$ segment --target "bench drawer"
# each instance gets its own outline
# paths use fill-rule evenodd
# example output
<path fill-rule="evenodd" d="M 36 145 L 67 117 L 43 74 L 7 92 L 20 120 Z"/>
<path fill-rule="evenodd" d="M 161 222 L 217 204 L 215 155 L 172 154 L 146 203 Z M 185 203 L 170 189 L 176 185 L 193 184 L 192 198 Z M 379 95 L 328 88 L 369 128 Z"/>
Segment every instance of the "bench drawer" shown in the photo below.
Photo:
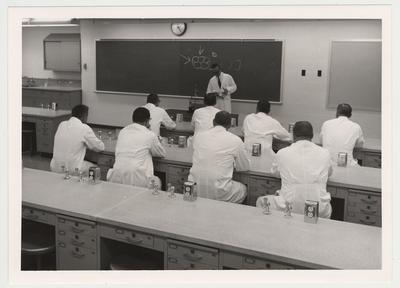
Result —
<path fill-rule="evenodd" d="M 109 238 L 112 239 L 131 244 L 139 246 L 150 247 L 148 248 L 153 248 L 154 244 L 154 236 L 146 233 L 115 227 L 104 225 L 100 227 L 100 233 L 101 237 Z"/>
<path fill-rule="evenodd" d="M 178 258 L 191 263 L 199 263 L 218 267 L 219 255 L 217 249 L 202 246 L 189 243 L 182 242 L 174 240 L 167 240 L 167 256 L 169 257 Z"/>
<path fill-rule="evenodd" d="M 40 222 L 53 225 L 55 224 L 55 215 L 51 213 L 41 210 L 33 208 L 27 207 L 22 207 L 22 218 L 38 222 Z"/>

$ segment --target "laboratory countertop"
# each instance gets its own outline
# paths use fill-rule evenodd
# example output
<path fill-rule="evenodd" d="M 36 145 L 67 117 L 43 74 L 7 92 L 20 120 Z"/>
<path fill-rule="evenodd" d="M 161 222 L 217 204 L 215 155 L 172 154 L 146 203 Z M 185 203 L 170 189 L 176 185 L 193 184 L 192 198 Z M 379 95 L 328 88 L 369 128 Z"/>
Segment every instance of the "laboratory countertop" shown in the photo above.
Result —
<path fill-rule="evenodd" d="M 365 142 L 363 146 L 364 147 L 357 148 L 359 147 L 354 148 L 359 150 L 362 149 L 362 150 L 374 152 L 380 152 L 381 150 L 381 139 L 375 138 L 365 138 Z M 191 127 L 191 122 L 178 122 L 177 121 L 175 130 L 179 132 L 189 133 L 190 135 L 194 131 L 192 125 Z M 242 126 L 235 126 L 237 127 L 232 127 L 228 130 L 232 133 L 240 137 L 244 137 L 244 135 L 242 130 Z M 314 134 L 313 142 L 319 145 L 321 145 L 321 143 L 319 137 L 319 131 L 315 133 Z M 285 142 L 289 144 L 288 141 L 283 141 L 278 139 L 274 139 L 274 141 L 276 141 Z"/>
<path fill-rule="evenodd" d="M 285 218 L 281 212 L 275 211 L 265 216 L 260 208 L 200 198 L 193 202 L 183 201 L 180 193 L 173 198 L 168 197 L 167 193 L 162 192 L 158 195 L 153 195 L 146 189 L 125 185 L 103 182 L 96 184 L 79 183 L 76 178 L 63 181 L 63 175 L 25 168 L 22 172 L 22 195 L 23 205 L 36 207 L 57 213 L 74 216 L 79 215 L 84 218 L 94 220 L 100 223 L 115 225 L 174 239 L 196 243 L 248 255 L 262 257 L 287 263 L 314 268 L 357 269 L 381 269 L 381 228 L 319 218 L 317 224 L 304 223 L 303 215 L 293 214 L 292 218 Z"/>
<path fill-rule="evenodd" d="M 54 213 L 67 213 L 71 216 L 85 218 L 89 220 L 95 220 L 95 217 L 101 212 L 112 207 L 120 202 L 136 195 L 143 189 L 125 185 L 107 182 L 102 182 L 101 185 L 84 183 L 79 182 L 77 177 L 73 177 L 68 180 L 63 180 L 64 174 L 58 174 L 46 171 L 24 168 L 23 171 L 23 178 L 22 188 L 23 194 L 23 203 L 28 201 L 30 205 L 40 209 L 52 207 Z"/>
<path fill-rule="evenodd" d="M 328 182 L 330 184 L 335 184 L 335 186 L 340 186 L 357 189 L 367 189 L 370 191 L 381 192 L 381 169 L 361 166 L 351 166 L 343 167 L 333 166 L 333 174 L 329 177 Z M 166 158 L 154 158 L 162 161 L 177 162 L 186 165 L 191 165 L 192 161 L 193 149 L 190 147 L 180 148 L 175 145 L 163 144 L 166 151 Z M 105 148 L 104 154 L 115 155 L 115 146 L 117 140 L 113 139 L 114 140 L 104 140 Z M 266 173 L 265 166 L 262 171 L 256 169 L 251 171 L 245 172 L 254 175 L 273 177 L 279 177 L 270 173 Z M 249 156 L 251 159 L 256 157 Z"/>
<path fill-rule="evenodd" d="M 36 90 L 53 91 L 72 92 L 77 91 L 82 91 L 82 88 L 80 87 L 61 86 L 60 86 L 36 86 L 32 87 L 22 87 L 23 89 L 32 90 Z"/>
<path fill-rule="evenodd" d="M 69 110 L 55 110 L 42 108 L 32 107 L 22 107 L 22 115 L 25 116 L 36 116 L 41 117 L 52 118 L 69 115 L 71 114 L 71 111 Z"/>

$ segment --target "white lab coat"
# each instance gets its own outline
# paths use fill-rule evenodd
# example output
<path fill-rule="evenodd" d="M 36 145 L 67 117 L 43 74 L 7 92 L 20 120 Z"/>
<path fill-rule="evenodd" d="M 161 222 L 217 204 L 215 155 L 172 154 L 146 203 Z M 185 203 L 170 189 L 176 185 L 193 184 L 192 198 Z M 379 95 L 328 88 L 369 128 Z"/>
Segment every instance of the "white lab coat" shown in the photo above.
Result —
<path fill-rule="evenodd" d="M 231 202 L 240 203 L 246 198 L 246 186 L 239 182 L 232 180 L 234 166 L 239 171 L 244 171 L 249 169 L 249 161 L 247 157 L 244 145 L 241 139 L 237 136 L 229 132 L 223 126 L 216 126 L 209 130 L 198 133 L 193 142 L 193 165 L 190 171 L 189 180 L 197 183 L 198 196 L 201 197 Z"/>
<path fill-rule="evenodd" d="M 243 124 L 244 141 L 246 149 L 249 154 L 251 165 L 251 170 L 258 171 L 269 172 L 276 157 L 274 152 L 272 149 L 272 142 L 274 137 L 283 140 L 290 141 L 291 137 L 287 130 L 276 120 L 270 116 L 262 112 L 249 114 L 245 118 Z M 252 148 L 254 143 L 261 143 L 261 156 L 252 156 Z"/>
<path fill-rule="evenodd" d="M 359 124 L 356 123 L 344 116 L 339 116 L 338 118 L 332 119 L 324 122 L 321 128 L 320 135 L 320 140 L 323 147 L 329 150 L 331 158 L 332 163 L 337 164 L 338 156 L 338 152 L 343 152 L 347 153 L 348 165 L 353 166 L 358 165 L 356 160 L 353 157 L 353 150 L 355 146 L 360 147 L 364 144 L 364 139 L 362 130 Z"/>
<path fill-rule="evenodd" d="M 232 94 L 237 90 L 237 86 L 234 81 L 231 75 L 221 72 L 219 76 L 221 81 L 221 89 L 218 84 L 217 76 L 214 75 L 209 81 L 207 89 L 207 93 L 219 93 L 217 94 L 221 97 L 217 97 L 217 102 L 216 107 L 220 109 L 228 112 L 231 113 L 231 94 Z M 223 88 L 227 89 L 228 90 L 228 94 L 227 95 L 223 95 Z"/>
<path fill-rule="evenodd" d="M 332 210 L 330 203 L 331 198 L 330 194 L 326 190 L 326 185 L 331 167 L 329 151 L 307 140 L 301 140 L 294 143 L 290 146 L 279 150 L 277 154 L 277 170 L 279 171 L 282 183 L 279 196 L 267 196 L 259 197 L 257 201 L 257 206 L 261 206 L 264 197 L 268 197 L 273 208 L 280 210 L 285 210 L 285 201 L 292 204 L 294 213 L 304 214 L 304 204 L 305 200 L 313 200 L 319 202 L 319 216 L 325 218 L 330 218 Z"/>
<path fill-rule="evenodd" d="M 83 172 L 88 170 L 89 166 L 94 166 L 94 164 L 84 160 L 86 152 L 86 148 L 96 151 L 100 151 L 104 150 L 104 144 L 101 140 L 97 138 L 92 129 L 88 125 L 81 122 L 81 120 L 75 117 L 72 117 L 68 120 L 60 123 L 56 132 L 54 140 L 53 155 L 50 165 L 51 171 L 62 173 L 62 166 L 69 170 L 70 174 L 74 172 L 76 168 Z"/>
<path fill-rule="evenodd" d="M 150 177 L 154 177 L 154 173 L 152 156 L 164 157 L 167 153 L 158 138 L 153 132 L 144 126 L 136 123 L 134 123 L 125 127 L 120 131 L 116 145 L 115 156 L 115 162 L 113 168 L 108 171 L 107 180 L 113 182 L 143 187 L 147 187 Z"/>
<path fill-rule="evenodd" d="M 217 108 L 213 106 L 207 106 L 195 110 L 192 117 L 191 124 L 194 129 L 194 135 L 195 135 L 200 132 L 208 130 L 212 128 L 213 128 L 213 121 L 215 117 L 215 114 L 221 111 Z"/>
<path fill-rule="evenodd" d="M 166 111 L 162 108 L 156 106 L 152 103 L 148 103 L 142 107 L 149 109 L 151 118 L 150 123 L 150 128 L 158 137 L 160 134 L 160 125 L 162 124 L 168 129 L 172 129 L 176 127 L 176 123 L 172 120 Z"/>

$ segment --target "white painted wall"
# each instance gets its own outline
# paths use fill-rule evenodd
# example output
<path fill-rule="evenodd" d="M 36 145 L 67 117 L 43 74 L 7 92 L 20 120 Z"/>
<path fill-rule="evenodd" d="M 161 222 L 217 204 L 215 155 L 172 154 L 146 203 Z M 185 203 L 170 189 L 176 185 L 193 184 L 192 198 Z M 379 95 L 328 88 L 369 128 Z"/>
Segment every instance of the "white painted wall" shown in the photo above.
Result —
<path fill-rule="evenodd" d="M 22 32 L 22 76 L 38 78 L 68 79 L 78 80 L 81 79 L 81 72 L 54 72 L 51 70 L 44 70 L 44 58 L 43 41 L 50 33 L 80 33 L 80 26 L 74 26 L 72 27 L 23 27 Z"/>
<path fill-rule="evenodd" d="M 272 38 L 285 40 L 284 61 L 283 90 L 282 105 L 276 105 L 272 107 L 271 115 L 277 118 L 286 128 L 288 123 L 300 120 L 309 120 L 317 132 L 324 121 L 335 116 L 335 111 L 326 109 L 330 47 L 330 41 L 334 39 L 381 39 L 381 23 L 374 20 L 271 20 L 267 21 L 245 22 L 189 23 L 187 33 L 181 38 L 192 39 L 228 38 L 233 39 L 255 39 Z M 83 20 L 81 24 L 82 63 L 86 63 L 88 68 L 82 71 L 83 102 L 90 107 L 89 122 L 104 124 L 123 126 L 131 122 L 131 114 L 135 107 L 145 104 L 145 96 L 95 93 L 95 40 L 104 38 L 173 39 L 169 23 L 156 22 L 148 23 L 137 21 L 101 21 Z M 354 111 L 353 120 L 359 123 L 363 128 L 366 137 L 381 138 L 381 113 L 373 112 Z M 232 113 L 240 113 L 240 123 L 245 115 L 255 111 L 255 103 L 233 102 Z M 187 109 L 189 100 L 163 97 L 160 104 L 167 108 L 178 108 Z M 307 69 L 307 77 L 301 77 L 300 73 L 301 69 Z M 317 69 L 322 69 L 322 77 L 316 77 Z"/>

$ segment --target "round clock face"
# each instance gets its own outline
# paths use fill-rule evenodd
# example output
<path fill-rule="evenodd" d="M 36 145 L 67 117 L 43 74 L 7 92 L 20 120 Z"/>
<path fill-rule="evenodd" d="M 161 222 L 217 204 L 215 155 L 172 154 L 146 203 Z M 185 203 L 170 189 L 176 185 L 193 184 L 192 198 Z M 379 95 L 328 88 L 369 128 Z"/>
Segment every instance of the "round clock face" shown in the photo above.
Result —
<path fill-rule="evenodd" d="M 186 23 L 172 23 L 171 25 L 171 29 L 173 33 L 174 34 L 178 36 L 180 36 L 184 34 L 186 30 Z"/>

